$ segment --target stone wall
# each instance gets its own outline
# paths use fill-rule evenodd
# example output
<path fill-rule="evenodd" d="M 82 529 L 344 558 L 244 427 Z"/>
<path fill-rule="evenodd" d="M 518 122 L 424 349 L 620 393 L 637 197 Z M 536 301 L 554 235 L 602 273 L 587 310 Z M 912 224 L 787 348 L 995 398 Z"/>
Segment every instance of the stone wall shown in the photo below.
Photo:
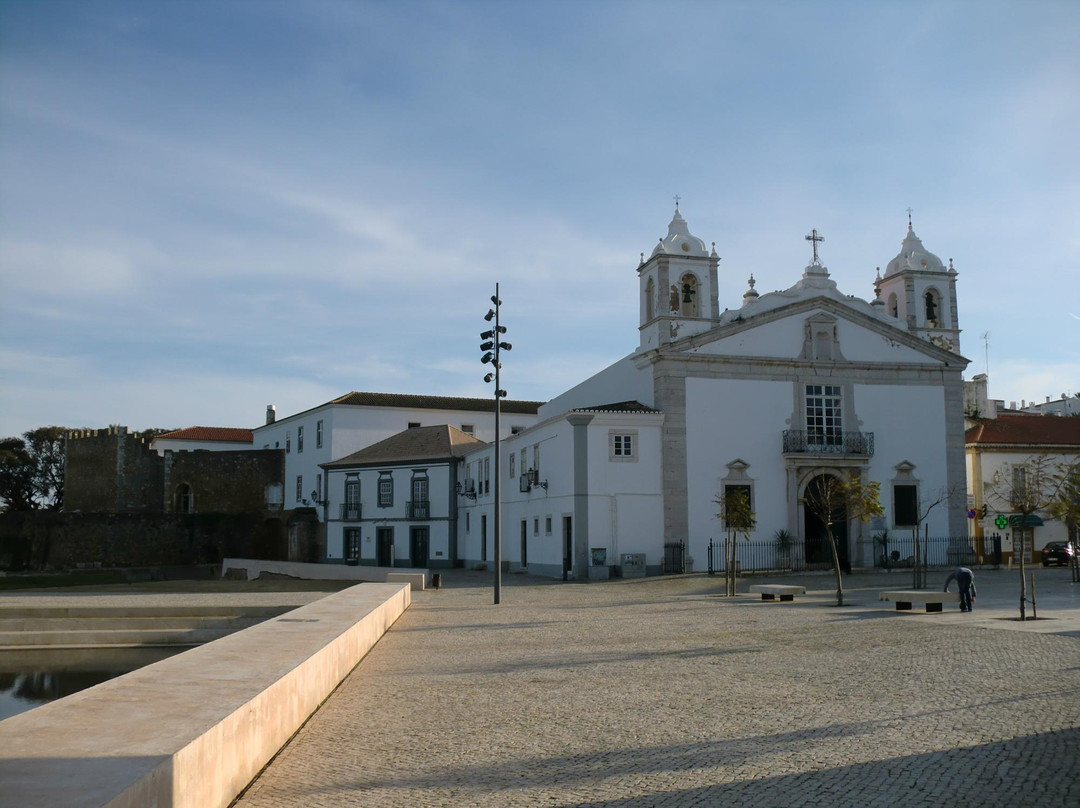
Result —
<path fill-rule="evenodd" d="M 287 522 L 290 512 L 269 516 L 249 514 L 74 514 L 38 511 L 0 513 L 0 569 L 15 570 L 73 569 L 82 566 L 123 567 L 170 566 L 217 563 L 224 557 L 245 557 L 287 561 L 289 554 Z M 306 548 L 293 548 L 304 554 L 314 553 Z"/>
<path fill-rule="evenodd" d="M 182 485 L 190 486 L 192 495 L 192 505 L 195 513 L 260 513 L 267 510 L 267 486 L 273 484 L 284 485 L 285 457 L 283 450 L 254 450 L 176 452 L 166 451 L 162 486 L 166 512 L 176 512 L 177 492 Z"/>
<path fill-rule="evenodd" d="M 149 441 L 121 426 L 106 429 L 68 432 L 65 442 L 65 510 L 69 512 L 161 512 L 163 508 L 163 459 L 150 449 Z"/>

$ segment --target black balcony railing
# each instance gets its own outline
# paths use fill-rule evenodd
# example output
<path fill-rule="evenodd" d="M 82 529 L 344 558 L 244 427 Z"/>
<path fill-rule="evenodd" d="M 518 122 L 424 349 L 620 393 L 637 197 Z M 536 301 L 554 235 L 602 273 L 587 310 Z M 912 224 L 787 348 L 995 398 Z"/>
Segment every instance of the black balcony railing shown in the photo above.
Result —
<path fill-rule="evenodd" d="M 783 453 L 834 454 L 849 454 L 870 456 L 874 454 L 874 433 L 858 432 L 847 432 L 828 434 L 817 434 L 802 430 L 783 430 Z"/>
<path fill-rule="evenodd" d="M 427 500 L 418 500 L 406 502 L 408 519 L 426 519 L 430 518 L 430 502 Z"/>
<path fill-rule="evenodd" d="M 345 503 L 340 505 L 340 519 L 343 521 L 361 521 L 361 508 L 360 504 Z"/>

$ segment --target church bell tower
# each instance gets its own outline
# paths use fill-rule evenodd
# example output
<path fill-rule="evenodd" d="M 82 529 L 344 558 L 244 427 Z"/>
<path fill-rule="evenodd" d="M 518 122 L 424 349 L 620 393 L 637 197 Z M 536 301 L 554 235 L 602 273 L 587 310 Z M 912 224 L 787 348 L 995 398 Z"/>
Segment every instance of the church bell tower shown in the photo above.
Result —
<path fill-rule="evenodd" d="M 718 257 L 714 244 L 710 252 L 702 240 L 692 235 L 679 210 L 676 198 L 676 208 L 665 238 L 661 238 L 648 259 L 642 254 L 638 269 L 640 293 L 640 351 L 650 350 L 710 329 L 719 317 L 718 300 Z"/>
<path fill-rule="evenodd" d="M 960 352 L 956 286 L 957 273 L 950 262 L 947 268 L 936 255 L 927 251 L 913 229 L 909 212 L 909 226 L 899 254 L 888 263 L 884 277 L 879 274 L 874 283 L 877 299 L 884 307 L 885 313 L 905 323 L 909 332 L 955 353 Z"/>

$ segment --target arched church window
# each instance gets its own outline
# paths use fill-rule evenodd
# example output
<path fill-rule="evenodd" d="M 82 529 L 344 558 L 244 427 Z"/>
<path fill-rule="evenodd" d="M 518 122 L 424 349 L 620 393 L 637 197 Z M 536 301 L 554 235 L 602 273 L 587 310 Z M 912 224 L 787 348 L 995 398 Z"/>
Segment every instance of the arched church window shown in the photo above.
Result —
<path fill-rule="evenodd" d="M 651 321 L 654 317 L 654 306 L 655 286 L 652 278 L 648 278 L 645 293 L 645 322 Z"/>
<path fill-rule="evenodd" d="M 937 326 L 941 318 L 940 311 L 940 297 L 935 289 L 928 289 L 924 296 L 926 321 L 929 326 Z"/>
<path fill-rule="evenodd" d="M 898 316 L 898 301 L 895 292 L 889 295 L 887 307 L 889 314 L 896 319 Z"/>
<path fill-rule="evenodd" d="M 698 286 L 696 277 L 688 272 L 680 278 L 679 288 L 680 314 L 684 316 L 694 317 L 698 316 Z"/>

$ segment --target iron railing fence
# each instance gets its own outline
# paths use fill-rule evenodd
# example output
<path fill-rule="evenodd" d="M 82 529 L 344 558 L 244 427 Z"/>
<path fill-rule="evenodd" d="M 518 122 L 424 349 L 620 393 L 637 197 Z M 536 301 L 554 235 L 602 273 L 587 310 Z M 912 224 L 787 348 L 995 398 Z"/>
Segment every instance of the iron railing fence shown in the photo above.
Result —
<path fill-rule="evenodd" d="M 430 501 L 426 500 L 415 500 L 406 502 L 407 514 L 407 518 L 417 520 L 426 520 L 430 518 Z"/>
<path fill-rule="evenodd" d="M 665 543 L 664 548 L 664 553 L 663 574 L 681 574 L 685 572 L 685 543 L 681 542 L 674 543 Z"/>
<path fill-rule="evenodd" d="M 340 519 L 343 521 L 361 521 L 362 509 L 360 504 L 356 503 L 345 503 L 340 505 Z"/>
<path fill-rule="evenodd" d="M 849 454 L 870 456 L 874 455 L 874 432 L 845 432 L 833 434 L 810 433 L 806 430 L 790 430 L 783 430 L 783 453 L 835 454 Z"/>
<path fill-rule="evenodd" d="M 747 540 L 740 537 L 736 540 L 735 557 L 736 567 L 739 572 L 798 572 L 833 569 L 832 553 L 827 537 L 809 540 L 792 540 L 790 544 L 781 545 L 775 539 Z M 851 551 L 849 561 L 853 567 L 874 567 L 890 569 L 909 569 L 915 565 L 915 547 L 912 535 L 889 535 L 885 543 L 876 537 L 857 541 Z M 921 565 L 927 567 L 945 567 L 977 564 L 978 559 L 969 537 L 931 537 L 919 539 L 919 553 Z M 729 554 L 728 537 L 710 540 L 708 547 L 708 573 L 712 574 L 726 569 L 726 559 Z"/>

